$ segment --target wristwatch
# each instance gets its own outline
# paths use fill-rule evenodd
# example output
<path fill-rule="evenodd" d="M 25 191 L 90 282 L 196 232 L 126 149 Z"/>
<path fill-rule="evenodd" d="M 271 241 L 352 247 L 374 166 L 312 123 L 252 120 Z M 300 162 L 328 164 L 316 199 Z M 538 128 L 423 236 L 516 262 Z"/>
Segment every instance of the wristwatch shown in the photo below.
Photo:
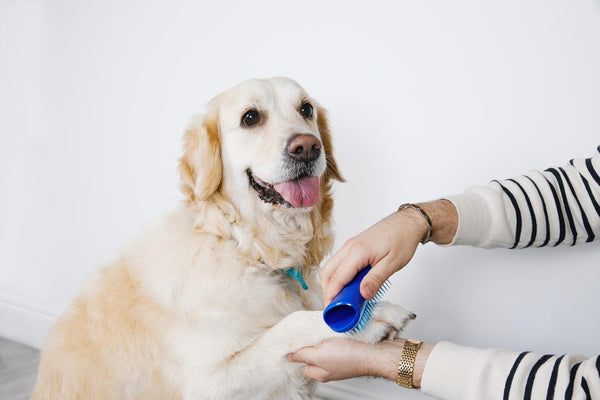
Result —
<path fill-rule="evenodd" d="M 407 339 L 404 344 L 400 359 L 396 381 L 397 384 L 403 387 L 413 389 L 413 378 L 414 366 L 417 352 L 423 342 Z"/>

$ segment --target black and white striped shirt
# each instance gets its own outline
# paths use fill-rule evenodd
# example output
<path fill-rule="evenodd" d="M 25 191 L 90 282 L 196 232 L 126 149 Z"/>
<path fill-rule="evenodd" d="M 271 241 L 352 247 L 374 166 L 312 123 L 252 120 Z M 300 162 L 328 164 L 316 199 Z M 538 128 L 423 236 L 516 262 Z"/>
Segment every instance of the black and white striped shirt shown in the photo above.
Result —
<path fill-rule="evenodd" d="M 516 249 L 547 246 L 572 245 L 594 241 L 600 236 L 600 145 L 591 158 L 571 160 L 566 166 L 531 172 L 517 178 L 493 181 L 489 185 L 470 188 L 463 194 L 449 197 L 456 207 L 459 215 L 459 225 L 453 244 L 463 244 L 481 247 L 504 247 Z M 506 399 L 600 399 L 600 355 L 590 358 L 574 355 L 546 355 L 527 352 L 519 353 L 497 349 L 478 349 L 442 342 L 435 346 L 427 362 L 422 381 L 422 391 L 440 399 Z"/>
<path fill-rule="evenodd" d="M 591 242 L 600 234 L 600 145 L 597 150 L 599 153 L 593 158 L 571 160 L 568 166 L 547 169 L 543 172 L 535 172 L 516 178 L 503 181 L 495 181 L 509 200 L 514 209 L 515 221 L 514 241 L 511 248 L 537 246 L 555 246 L 565 243 L 572 245 L 583 242 Z"/>

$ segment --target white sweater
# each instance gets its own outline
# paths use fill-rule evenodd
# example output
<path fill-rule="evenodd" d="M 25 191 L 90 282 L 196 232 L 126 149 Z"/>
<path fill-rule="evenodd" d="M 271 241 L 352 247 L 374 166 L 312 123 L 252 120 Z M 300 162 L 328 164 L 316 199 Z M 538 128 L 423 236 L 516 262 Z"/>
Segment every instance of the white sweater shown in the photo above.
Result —
<path fill-rule="evenodd" d="M 456 206 L 459 217 L 458 230 L 452 243 L 488 248 L 493 247 L 524 248 L 532 246 L 556 246 L 562 244 L 574 245 L 595 240 L 600 234 L 600 145 L 592 158 L 572 160 L 565 167 L 549 168 L 543 172 L 533 171 L 517 178 L 493 182 L 486 186 L 472 187 L 462 194 L 447 198 Z M 427 362 L 422 381 L 422 391 L 437 398 L 450 400 L 525 399 L 600 399 L 600 356 L 589 358 L 573 355 L 545 355 L 526 352 L 520 353 L 497 349 L 478 349 L 442 342 L 435 346 Z"/>

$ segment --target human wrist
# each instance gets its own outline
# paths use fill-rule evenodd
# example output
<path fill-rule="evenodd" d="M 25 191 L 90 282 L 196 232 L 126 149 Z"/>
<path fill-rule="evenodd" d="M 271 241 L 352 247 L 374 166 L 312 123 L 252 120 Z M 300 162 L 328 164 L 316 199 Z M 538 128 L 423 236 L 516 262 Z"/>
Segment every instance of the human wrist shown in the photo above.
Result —
<path fill-rule="evenodd" d="M 400 358 L 405 340 L 403 339 L 397 339 L 392 341 L 384 341 L 375 345 L 375 353 L 374 362 L 372 366 L 372 371 L 371 375 L 385 378 L 395 382 L 397 374 L 398 366 L 398 361 Z"/>
<path fill-rule="evenodd" d="M 398 366 L 402 355 L 405 339 L 397 339 L 393 341 L 381 342 L 375 346 L 375 357 L 370 361 L 372 362 L 370 375 L 382 377 L 395 382 L 398 374 Z M 423 374 L 427 361 L 432 350 L 435 345 L 430 343 L 422 343 L 416 354 L 413 372 L 413 386 L 420 389 Z"/>
<path fill-rule="evenodd" d="M 431 239 L 432 231 L 432 223 L 428 215 L 422 208 L 415 204 L 411 203 L 405 203 L 400 205 L 396 212 L 412 213 L 412 218 L 417 219 L 421 222 L 416 224 L 416 226 L 421 228 L 418 237 L 420 237 L 419 243 L 423 244 L 427 244 Z"/>
<path fill-rule="evenodd" d="M 394 219 L 399 222 L 399 226 L 402 226 L 403 232 L 410 232 L 411 237 L 413 237 L 417 243 L 423 243 L 426 238 L 427 238 L 429 229 L 429 224 L 420 211 L 412 207 L 405 208 L 400 208 L 390 216 Z"/>
<path fill-rule="evenodd" d="M 415 363 L 413 373 L 413 386 L 416 388 L 420 388 L 424 371 L 426 366 L 427 361 L 432 350 L 435 345 L 430 343 L 422 343 L 422 344 L 417 352 L 415 359 Z"/>
<path fill-rule="evenodd" d="M 416 204 L 429 216 L 432 226 L 431 241 L 437 244 L 447 244 L 452 242 L 456 233 L 458 225 L 458 213 L 453 203 L 446 199 L 441 199 L 434 201 Z"/>

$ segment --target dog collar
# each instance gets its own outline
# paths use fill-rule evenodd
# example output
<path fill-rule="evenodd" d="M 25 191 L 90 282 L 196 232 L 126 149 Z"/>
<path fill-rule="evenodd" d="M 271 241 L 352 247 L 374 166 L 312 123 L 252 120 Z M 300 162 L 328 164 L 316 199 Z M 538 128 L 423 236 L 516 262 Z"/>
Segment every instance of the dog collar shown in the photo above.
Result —
<path fill-rule="evenodd" d="M 286 274 L 299 282 L 304 290 L 308 290 L 308 286 L 304 280 L 301 273 L 299 269 L 295 267 L 291 267 L 293 268 L 285 269 L 280 269 L 280 271 L 285 273 Z"/>

